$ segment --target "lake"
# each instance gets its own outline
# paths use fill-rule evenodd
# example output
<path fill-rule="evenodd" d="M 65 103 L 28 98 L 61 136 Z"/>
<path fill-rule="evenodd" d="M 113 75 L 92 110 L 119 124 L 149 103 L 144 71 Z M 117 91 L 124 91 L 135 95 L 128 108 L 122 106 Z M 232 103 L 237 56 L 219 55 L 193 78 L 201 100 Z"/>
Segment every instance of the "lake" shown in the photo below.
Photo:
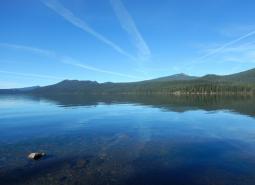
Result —
<path fill-rule="evenodd" d="M 22 184 L 53 185 L 57 184 L 116 185 L 233 185 L 255 185 L 255 99 L 251 97 L 183 96 L 149 96 L 89 97 L 82 95 L 68 96 L 64 95 L 54 96 L 32 96 L 0 95 L 0 185 Z M 35 151 L 47 152 L 47 156 L 37 161 L 27 160 L 27 154 Z"/>

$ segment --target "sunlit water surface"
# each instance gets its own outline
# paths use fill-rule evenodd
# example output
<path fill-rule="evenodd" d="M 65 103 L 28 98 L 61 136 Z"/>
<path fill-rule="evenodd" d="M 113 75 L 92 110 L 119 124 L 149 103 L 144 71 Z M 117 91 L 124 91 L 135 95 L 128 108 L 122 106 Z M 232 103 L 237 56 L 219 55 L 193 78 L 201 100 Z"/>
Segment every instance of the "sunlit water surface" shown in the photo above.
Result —
<path fill-rule="evenodd" d="M 59 184 L 114 185 L 192 185 L 255 185 L 255 120 L 253 114 L 255 106 L 250 108 L 247 114 L 228 108 L 216 108 L 211 110 L 201 106 L 188 105 L 184 103 L 175 110 L 175 104 L 169 106 L 158 104 L 143 103 L 136 101 L 112 102 L 107 104 L 102 101 L 93 103 L 67 104 L 47 99 L 22 96 L 0 96 L 0 185 L 19 184 L 45 184 L 50 185 Z M 29 161 L 26 156 L 33 151 L 44 151 L 48 156 L 38 161 Z"/>

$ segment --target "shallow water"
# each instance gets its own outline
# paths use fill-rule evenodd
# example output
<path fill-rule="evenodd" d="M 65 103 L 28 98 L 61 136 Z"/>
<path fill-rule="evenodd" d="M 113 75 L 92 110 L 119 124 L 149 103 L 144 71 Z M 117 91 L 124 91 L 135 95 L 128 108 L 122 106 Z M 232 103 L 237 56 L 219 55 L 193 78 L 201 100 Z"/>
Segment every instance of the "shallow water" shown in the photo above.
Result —
<path fill-rule="evenodd" d="M 108 97 L 101 98 L 95 97 L 70 97 L 63 96 L 53 97 L 7 96 L 1 95 L 0 103 L 0 184 L 43 184 L 52 185 L 57 184 L 116 185 L 154 185 L 158 184 L 187 185 L 255 185 L 255 102 L 253 98 L 235 97 Z M 34 151 L 42 151 L 47 153 L 47 157 L 35 162 L 27 160 L 27 155 Z"/>

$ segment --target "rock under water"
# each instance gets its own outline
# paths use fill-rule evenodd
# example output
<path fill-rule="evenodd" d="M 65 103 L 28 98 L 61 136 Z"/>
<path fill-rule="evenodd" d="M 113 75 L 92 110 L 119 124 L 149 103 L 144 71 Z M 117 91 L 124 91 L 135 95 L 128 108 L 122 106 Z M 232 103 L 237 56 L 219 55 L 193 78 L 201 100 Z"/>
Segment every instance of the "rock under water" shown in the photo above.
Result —
<path fill-rule="evenodd" d="M 29 159 L 34 160 L 38 160 L 47 155 L 45 154 L 47 153 L 41 152 L 33 152 L 35 153 L 30 153 L 28 156 Z"/>

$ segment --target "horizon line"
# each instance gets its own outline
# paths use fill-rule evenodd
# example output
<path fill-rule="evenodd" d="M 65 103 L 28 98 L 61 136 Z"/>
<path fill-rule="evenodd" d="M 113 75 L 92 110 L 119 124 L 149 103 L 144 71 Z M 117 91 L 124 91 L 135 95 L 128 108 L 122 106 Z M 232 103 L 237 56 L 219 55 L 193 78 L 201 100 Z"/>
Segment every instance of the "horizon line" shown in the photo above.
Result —
<path fill-rule="evenodd" d="M 112 83 L 116 83 L 114 84 L 121 83 L 131 83 L 147 81 L 159 79 L 160 78 L 169 77 L 182 74 L 188 76 L 193 77 L 200 78 L 204 77 L 208 75 L 225 76 L 237 74 L 244 72 L 250 71 L 251 70 L 255 70 L 255 67 L 251 68 L 246 70 L 244 70 L 234 73 L 222 75 L 216 74 L 207 74 L 200 76 L 195 76 L 184 73 L 178 73 L 166 76 L 157 77 L 143 80 L 136 81 L 122 82 L 113 82 L 111 81 L 99 82 L 95 80 L 87 80 L 71 79 L 65 79 L 61 80 L 58 82 L 54 84 L 51 84 L 42 86 L 38 85 L 28 86 L 16 88 L 0 88 L 0 90 L 6 90 L 15 89 L 19 89 L 33 87 L 44 87 L 54 85 L 60 83 L 64 81 L 71 81 L 88 82 L 95 82 L 99 84 Z"/>

